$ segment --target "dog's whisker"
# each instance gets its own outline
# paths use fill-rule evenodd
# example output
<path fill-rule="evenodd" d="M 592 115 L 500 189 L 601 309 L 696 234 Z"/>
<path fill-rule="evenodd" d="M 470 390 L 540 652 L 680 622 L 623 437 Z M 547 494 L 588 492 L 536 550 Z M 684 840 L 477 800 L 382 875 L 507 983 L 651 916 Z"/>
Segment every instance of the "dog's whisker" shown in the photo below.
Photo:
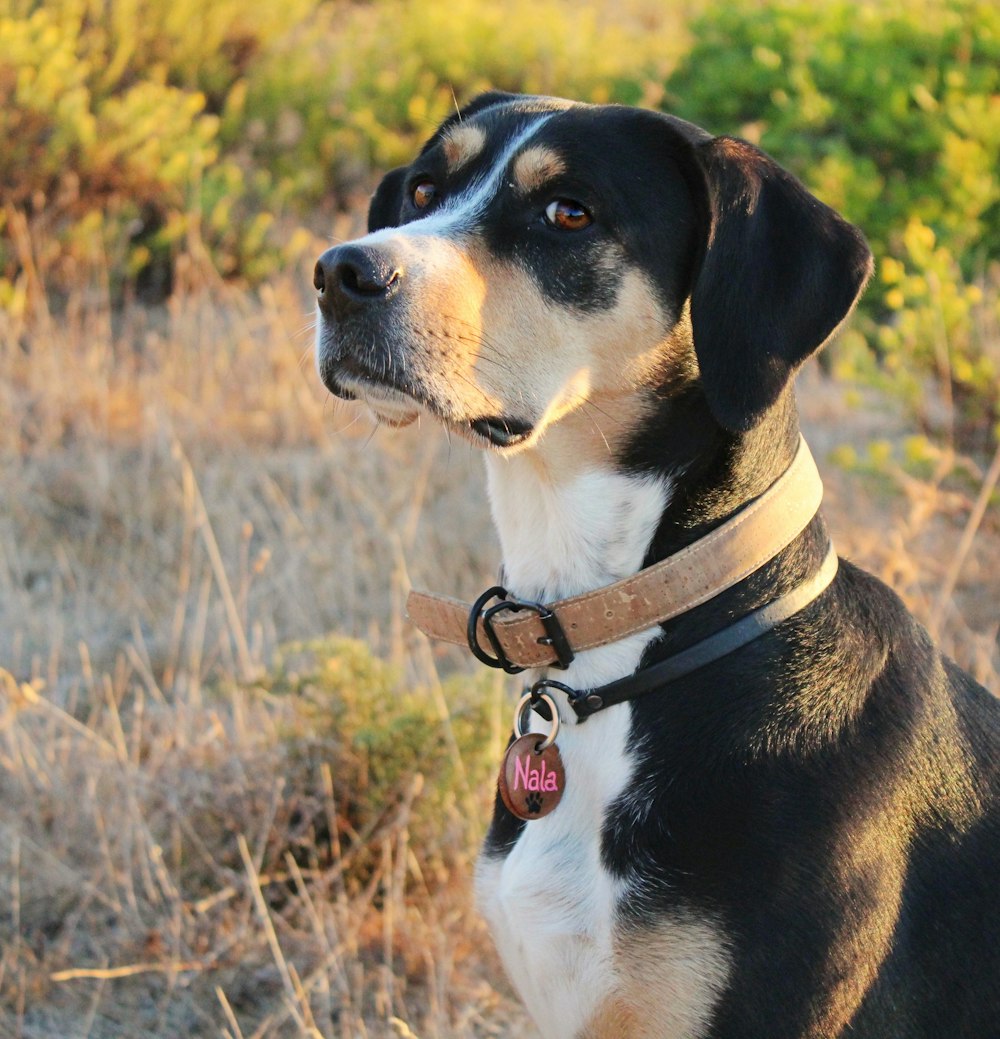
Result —
<path fill-rule="evenodd" d="M 468 320 L 458 315 L 443 311 L 440 316 L 444 327 L 460 326 L 465 328 L 474 337 L 480 341 L 488 341 L 488 336 L 485 330 L 480 324 L 475 324 Z"/>
<path fill-rule="evenodd" d="M 598 408 L 589 400 L 585 400 L 583 403 L 584 410 L 588 413 L 588 417 L 591 423 L 603 442 L 610 458 L 613 454 L 610 444 L 599 421 L 589 412 L 596 410 L 601 414 L 606 416 L 602 409 Z"/>
<path fill-rule="evenodd" d="M 311 347 L 307 347 L 302 352 L 297 362 L 297 368 L 304 371 L 309 366 L 312 359 L 313 351 Z"/>
<path fill-rule="evenodd" d="M 376 414 L 375 421 L 368 435 L 365 439 L 362 445 L 362 450 L 367 450 L 373 441 L 381 425 L 381 421 Z"/>

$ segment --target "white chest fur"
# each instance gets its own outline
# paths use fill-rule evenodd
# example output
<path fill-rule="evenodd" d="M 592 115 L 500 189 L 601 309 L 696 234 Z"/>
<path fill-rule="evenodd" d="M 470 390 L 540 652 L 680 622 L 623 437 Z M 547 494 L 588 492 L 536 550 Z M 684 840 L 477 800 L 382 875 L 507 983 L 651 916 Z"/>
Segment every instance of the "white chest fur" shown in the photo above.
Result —
<path fill-rule="evenodd" d="M 641 897 L 643 877 L 615 878 L 602 864 L 601 839 L 607 809 L 635 782 L 630 710 L 623 706 L 594 715 L 582 726 L 562 701 L 559 746 L 566 772 L 566 790 L 555 812 L 526 824 L 514 847 L 503 857 L 482 856 L 477 868 L 476 895 L 508 974 L 545 1039 L 698 1039 L 705 1034 L 730 967 L 726 939 L 715 921 L 681 908 L 636 930 L 615 927 L 622 900 Z M 585 468 L 558 481 L 548 480 L 531 458 L 488 459 L 490 500 L 503 549 L 506 587 L 518 596 L 544 601 L 579 594 L 620 579 L 639 570 L 671 491 L 668 482 Z M 656 628 L 579 655 L 568 670 L 554 675 L 573 688 L 595 687 L 633 673 Z"/>
<path fill-rule="evenodd" d="M 563 727 L 558 741 L 568 781 L 558 810 L 527 825 L 512 852 L 500 859 L 481 859 L 477 872 L 477 896 L 511 979 L 546 1039 L 579 1036 L 615 990 L 614 919 L 623 886 L 601 866 L 601 831 L 606 809 L 628 786 L 633 768 L 628 744 L 630 717 L 627 708 L 596 715 L 581 727 L 562 704 Z M 638 571 L 667 500 L 668 489 L 661 480 L 642 479 L 609 472 L 585 471 L 557 484 L 541 480 L 529 460 L 490 460 L 488 471 L 491 503 L 503 551 L 506 584 L 516 595 L 550 601 L 596 588 Z M 605 683 L 632 673 L 655 630 L 579 655 L 569 670 L 556 676 L 579 689 Z"/>

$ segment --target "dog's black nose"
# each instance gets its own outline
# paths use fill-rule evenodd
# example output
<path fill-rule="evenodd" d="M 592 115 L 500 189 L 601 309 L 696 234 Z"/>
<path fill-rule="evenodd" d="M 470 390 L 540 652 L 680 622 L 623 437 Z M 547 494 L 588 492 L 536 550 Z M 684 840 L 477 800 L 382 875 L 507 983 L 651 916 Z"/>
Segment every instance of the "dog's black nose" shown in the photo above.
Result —
<path fill-rule="evenodd" d="M 374 303 L 383 302 L 394 296 L 401 286 L 403 271 L 390 255 L 381 250 L 354 245 L 333 247 L 320 257 L 315 267 L 313 282 L 317 291 L 320 308 L 339 317 L 363 309 Z"/>

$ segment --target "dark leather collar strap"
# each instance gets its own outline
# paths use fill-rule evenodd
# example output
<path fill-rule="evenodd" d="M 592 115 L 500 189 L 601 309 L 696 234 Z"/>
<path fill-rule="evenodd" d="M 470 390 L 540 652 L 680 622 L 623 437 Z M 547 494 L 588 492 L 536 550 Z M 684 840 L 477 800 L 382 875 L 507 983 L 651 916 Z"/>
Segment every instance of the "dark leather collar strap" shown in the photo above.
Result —
<path fill-rule="evenodd" d="M 789 468 L 767 491 L 710 534 L 677 553 L 625 579 L 583 595 L 568 598 L 546 606 L 547 626 L 537 607 L 514 603 L 499 612 L 491 607 L 490 634 L 484 629 L 481 616 L 474 618 L 475 643 L 481 647 L 492 646 L 510 670 L 558 665 L 566 659 L 552 645 L 553 616 L 573 653 L 611 643 L 685 613 L 745 579 L 785 549 L 808 526 L 818 510 L 822 496 L 822 483 L 806 443 L 803 439 Z M 411 592 L 406 603 L 409 618 L 428 636 L 461 645 L 467 644 L 471 604 L 442 596 Z"/>
<path fill-rule="evenodd" d="M 832 544 L 821 566 L 814 576 L 781 597 L 745 616 L 721 631 L 651 667 L 641 670 L 628 677 L 591 690 L 575 690 L 552 679 L 544 679 L 532 685 L 532 692 L 543 692 L 546 687 L 554 687 L 566 693 L 571 707 L 581 721 L 605 708 L 637 698 L 684 677 L 748 644 L 805 608 L 827 589 L 838 571 L 838 559 Z"/>

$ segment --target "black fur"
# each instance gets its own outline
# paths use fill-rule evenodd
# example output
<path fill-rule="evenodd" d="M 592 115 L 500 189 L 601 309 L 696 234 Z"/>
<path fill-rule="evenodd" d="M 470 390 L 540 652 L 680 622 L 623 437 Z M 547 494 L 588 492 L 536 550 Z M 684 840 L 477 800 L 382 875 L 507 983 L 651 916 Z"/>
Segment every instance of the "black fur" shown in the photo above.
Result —
<path fill-rule="evenodd" d="M 823 344 L 845 317 L 872 272 L 871 252 L 858 231 L 807 192 L 799 182 L 751 144 L 723 136 L 699 145 L 696 153 L 707 184 L 712 219 L 706 249 L 690 301 L 695 347 L 707 398 L 720 424 L 735 431 L 751 428 L 774 403 L 801 362 Z"/>
<path fill-rule="evenodd" d="M 1000 1030 L 1000 703 L 939 653 L 896 596 L 879 581 L 845 562 L 831 587 L 809 607 L 756 642 L 661 691 L 614 709 L 631 711 L 640 790 L 609 810 L 603 834 L 603 863 L 626 880 L 642 876 L 642 896 L 630 904 L 635 929 L 684 908 L 717 921 L 732 943 L 733 971 L 707 1034 L 714 1039 L 999 1039 Z M 702 536 L 767 487 L 789 463 L 799 435 L 790 377 L 848 315 L 871 270 L 870 254 L 860 234 L 755 147 L 664 116 L 613 107 L 553 108 L 544 100 L 491 93 L 456 115 L 484 128 L 490 145 L 484 163 L 541 111 L 556 112 L 538 138 L 568 158 L 566 179 L 546 189 L 579 200 L 594 213 L 594 225 L 579 234 L 555 236 L 537 221 L 541 199 L 497 195 L 474 229 L 491 251 L 528 268 L 548 298 L 582 315 L 610 307 L 623 266 L 636 265 L 646 272 L 675 323 L 690 306 L 691 355 L 650 386 L 651 414 L 617 459 L 622 471 L 681 475 L 649 549 L 647 566 Z M 799 539 L 769 565 L 730 591 L 664 626 L 643 663 L 650 664 L 709 635 L 815 572 L 829 539 L 819 516 Z M 373 230 L 419 218 L 405 208 L 412 176 L 440 170 L 439 130 L 412 166 L 390 173 L 374 196 L 368 223 Z M 485 853 L 504 856 L 524 828 L 498 801 Z M 586 884 L 585 876 L 544 881 Z"/>
<path fill-rule="evenodd" d="M 409 172 L 409 167 L 401 167 L 391 171 L 384 176 L 370 202 L 367 225 L 368 231 L 373 232 L 388 227 L 397 226 L 400 220 L 401 199 L 405 180 Z"/>

